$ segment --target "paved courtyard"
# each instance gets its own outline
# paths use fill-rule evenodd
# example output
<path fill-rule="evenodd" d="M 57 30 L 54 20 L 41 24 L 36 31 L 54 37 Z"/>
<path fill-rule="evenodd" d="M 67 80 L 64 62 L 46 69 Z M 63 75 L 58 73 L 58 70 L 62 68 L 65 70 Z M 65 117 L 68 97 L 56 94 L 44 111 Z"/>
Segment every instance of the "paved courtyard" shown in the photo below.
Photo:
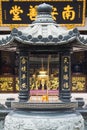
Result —
<path fill-rule="evenodd" d="M 6 93 L 2 94 L 0 94 L 0 102 L 1 104 L 5 104 L 6 99 L 9 98 L 15 98 L 13 99 L 18 100 L 18 93 L 15 94 L 11 93 L 8 94 Z M 70 99 L 75 100 L 75 98 L 80 97 L 81 99 L 82 97 L 85 103 L 84 106 L 86 106 L 87 102 L 87 93 L 73 93 L 71 94 L 72 98 Z M 31 100 L 37 101 L 41 100 L 41 97 L 39 96 L 33 96 L 33 98 L 32 96 L 30 100 L 33 101 Z M 57 96 L 50 96 L 50 100 L 53 101 L 53 102 L 58 100 Z"/>
<path fill-rule="evenodd" d="M 15 100 L 18 100 L 18 94 L 0 94 L 0 104 L 1 102 L 4 106 L 5 104 L 6 98 L 12 98 L 10 97 L 15 98 Z M 78 97 L 79 97 L 83 98 L 85 102 L 84 107 L 86 106 L 87 102 L 87 94 L 85 93 L 78 94 L 74 93 L 72 95 L 72 100 Z M 36 101 L 40 102 L 42 99 L 42 97 L 40 96 L 36 96 L 38 97 L 34 96 L 30 98 L 31 103 L 33 101 L 34 102 L 38 102 Z M 52 96 L 54 97 L 50 96 L 49 101 L 56 102 L 54 101 L 58 101 L 58 100 L 57 96 Z M 87 130 L 87 115 L 82 116 L 84 117 L 85 121 L 84 124 L 85 122 L 85 130 Z M 4 130 L 3 127 L 4 121 L 2 120 L 0 120 L 0 130 Z M 85 110 L 87 111 L 86 108 Z"/>

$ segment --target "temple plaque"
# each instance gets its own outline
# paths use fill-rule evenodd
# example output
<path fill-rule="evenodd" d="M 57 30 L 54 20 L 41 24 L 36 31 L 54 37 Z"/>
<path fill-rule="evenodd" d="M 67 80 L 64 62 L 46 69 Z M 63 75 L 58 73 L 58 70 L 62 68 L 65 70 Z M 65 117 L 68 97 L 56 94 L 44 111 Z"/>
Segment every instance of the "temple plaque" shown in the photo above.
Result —
<path fill-rule="evenodd" d="M 52 7 L 52 12 L 51 14 L 54 20 L 58 21 L 58 24 L 65 25 L 65 26 L 73 24 L 73 25 L 78 26 L 83 26 L 85 21 L 85 5 L 85 0 L 79 0 L 75 1 L 69 0 L 51 0 L 21 0 L 22 1 L 16 0 L 12 1 L 8 0 L 1 0 L 0 3 L 0 14 L 1 18 L 0 22 L 0 26 L 11 26 L 15 27 L 22 26 L 27 26 L 27 25 L 32 23 L 36 18 L 37 14 L 37 6 L 40 4 L 45 2 L 46 3 L 51 5 Z"/>

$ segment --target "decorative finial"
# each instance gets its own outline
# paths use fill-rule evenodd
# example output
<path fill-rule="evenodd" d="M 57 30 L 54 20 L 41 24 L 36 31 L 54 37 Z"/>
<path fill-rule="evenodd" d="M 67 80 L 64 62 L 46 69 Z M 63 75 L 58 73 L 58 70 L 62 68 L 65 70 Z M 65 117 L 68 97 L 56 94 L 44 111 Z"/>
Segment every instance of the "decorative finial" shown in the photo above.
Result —
<path fill-rule="evenodd" d="M 44 3 L 42 4 L 40 4 L 37 8 L 38 15 L 39 14 L 51 14 L 52 10 L 52 6 L 48 4 Z"/>
<path fill-rule="evenodd" d="M 42 4 L 40 4 L 37 8 L 37 10 L 38 14 L 36 20 L 32 23 L 55 23 L 54 19 L 53 19 L 51 14 L 52 12 L 52 6 L 48 4 L 44 3 Z"/>

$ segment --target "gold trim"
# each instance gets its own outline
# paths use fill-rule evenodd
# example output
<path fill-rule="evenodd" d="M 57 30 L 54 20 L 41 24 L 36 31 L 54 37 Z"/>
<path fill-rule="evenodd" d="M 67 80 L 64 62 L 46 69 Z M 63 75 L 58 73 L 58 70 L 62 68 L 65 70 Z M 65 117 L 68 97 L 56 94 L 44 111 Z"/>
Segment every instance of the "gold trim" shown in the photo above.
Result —
<path fill-rule="evenodd" d="M 72 76 L 72 92 L 79 91 L 79 92 L 86 91 L 86 76 L 84 75 L 80 76 L 82 75 L 78 75 L 76 76 Z"/>
<path fill-rule="evenodd" d="M 83 1 L 83 11 L 82 24 L 60 24 L 60 26 L 65 27 L 68 29 L 73 29 L 71 28 L 79 27 L 80 25 L 80 27 L 85 25 L 85 14 L 86 16 L 85 12 L 86 14 L 85 8 L 86 10 L 86 0 L 76 0 L 79 1 Z"/>
<path fill-rule="evenodd" d="M 35 2 L 33 1 L 38 2 L 46 2 L 44 1 L 48 2 L 52 2 L 61 1 L 66 1 L 66 0 L 13 0 L 16 2 L 24 2 L 28 1 Z M 67 1 L 71 1 L 70 2 L 74 0 L 68 0 Z"/>
<path fill-rule="evenodd" d="M 2 9 L 1 11 L 2 6 L 1 2 L 8 2 L 11 0 L 0 0 L 0 15 L 1 17 L 0 22 L 0 26 L 5 27 L 10 27 L 10 29 L 21 27 L 26 27 L 30 25 L 28 24 L 3 24 L 2 21 Z M 82 24 L 60 24 L 60 26 L 65 27 L 68 29 L 71 29 L 78 26 L 79 27 L 80 26 L 84 26 L 85 24 L 85 14 L 86 10 L 85 12 L 86 6 L 86 0 L 76 0 L 79 1 L 83 1 L 83 11 Z M 51 2 L 64 1 L 65 1 L 67 0 L 15 0 L 13 1 L 16 2 L 28 2 L 26 1 L 35 2 L 33 1 L 38 2 Z M 66 1 L 69 2 L 70 1 L 70 2 L 74 0 L 68 0 Z"/>
<path fill-rule="evenodd" d="M 84 1 L 83 4 L 83 27 L 85 25 L 85 21 L 86 11 L 86 0 L 82 0 Z"/>
<path fill-rule="evenodd" d="M 0 2 L 9 2 L 11 0 L 0 0 Z"/>
<path fill-rule="evenodd" d="M 2 23 L 2 12 L 1 8 L 2 8 L 1 4 L 1 0 L 0 1 L 0 17 L 1 15 L 0 22 L 0 26 Z"/>
<path fill-rule="evenodd" d="M 85 1 L 83 0 L 76 0 L 79 1 Z"/>
<path fill-rule="evenodd" d="M 22 24 L 23 25 L 19 24 L 10 24 L 9 26 L 11 30 L 14 28 L 18 28 L 19 27 L 24 25 Z M 23 24 L 26 26 L 29 26 L 27 25 Z"/>
<path fill-rule="evenodd" d="M 61 27 L 65 27 L 69 30 L 70 29 L 72 29 L 76 27 L 81 27 L 85 25 L 84 23 L 82 24 L 60 24 Z M 84 21 L 85 21 L 85 20 L 84 19 Z"/>
<path fill-rule="evenodd" d="M 13 83 L 14 77 L 8 76 L 3 76 L 1 77 L 0 75 L 0 88 L 1 86 L 0 91 L 5 92 L 6 90 L 6 92 L 10 91 L 8 92 L 13 92 L 14 88 L 13 86 L 14 82 Z"/>

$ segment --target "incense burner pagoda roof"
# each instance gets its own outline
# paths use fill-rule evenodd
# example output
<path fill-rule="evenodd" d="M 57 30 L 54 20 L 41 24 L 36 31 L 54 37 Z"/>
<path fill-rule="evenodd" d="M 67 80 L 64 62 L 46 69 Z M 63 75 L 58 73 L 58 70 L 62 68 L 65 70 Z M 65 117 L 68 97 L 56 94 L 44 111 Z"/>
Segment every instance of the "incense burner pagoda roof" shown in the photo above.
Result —
<path fill-rule="evenodd" d="M 63 28 L 57 24 L 56 23 L 53 19 L 51 15 L 52 7 L 49 5 L 44 3 L 44 4 L 39 5 L 37 9 L 38 14 L 36 20 L 30 25 L 28 25 L 30 26 L 25 28 L 27 29 L 21 30 L 15 28 L 11 31 L 10 35 L 6 35 L 6 36 L 0 38 L 0 48 L 3 47 L 16 47 L 19 45 L 17 44 L 27 45 L 25 44 L 30 45 L 45 45 L 43 46 L 52 45 L 58 45 L 60 46 L 64 44 L 65 46 L 65 44 L 73 42 L 73 46 L 74 45 L 76 44 L 79 45 L 86 46 L 87 44 L 87 36 L 86 38 L 81 36 L 77 28 L 71 29 L 72 30 L 67 30 Z M 77 42 L 75 43 L 74 42 L 75 40 Z"/>

